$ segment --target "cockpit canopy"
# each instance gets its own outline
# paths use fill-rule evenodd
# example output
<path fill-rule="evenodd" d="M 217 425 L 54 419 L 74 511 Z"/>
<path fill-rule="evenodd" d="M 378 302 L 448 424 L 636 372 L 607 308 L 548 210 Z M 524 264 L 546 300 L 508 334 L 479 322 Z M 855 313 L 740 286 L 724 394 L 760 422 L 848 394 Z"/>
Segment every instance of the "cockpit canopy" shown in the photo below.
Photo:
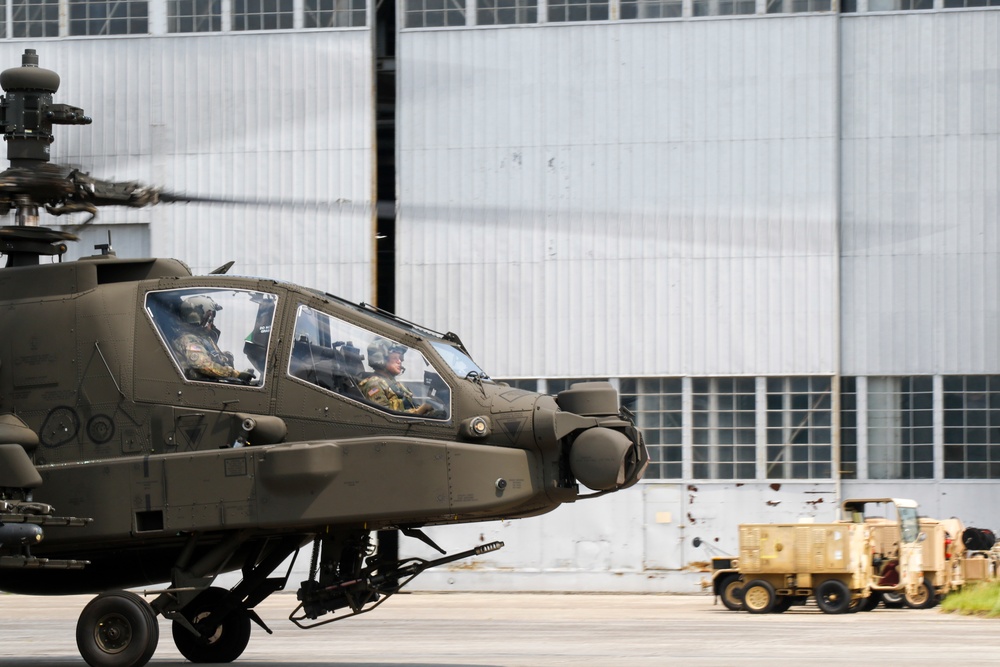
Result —
<path fill-rule="evenodd" d="M 445 420 L 450 417 L 450 388 L 419 349 L 408 348 L 398 341 L 337 318 L 305 305 L 300 305 L 296 312 L 292 353 L 289 360 L 288 373 L 292 376 L 339 395 L 398 414 Z M 392 356 L 398 357 L 399 365 L 392 365 Z"/>
<path fill-rule="evenodd" d="M 277 300 L 277 295 L 253 290 L 205 288 L 153 291 L 147 294 L 145 304 L 147 313 L 181 373 L 188 381 L 221 382 L 254 386 L 263 386 L 267 370 L 267 353 Z"/>
<path fill-rule="evenodd" d="M 288 376 L 351 401 L 400 416 L 436 420 L 448 420 L 451 415 L 451 385 L 457 378 L 482 382 L 490 379 L 460 346 L 443 337 L 436 339 L 427 334 L 421 336 L 448 367 L 435 369 L 433 356 L 393 338 L 305 304 L 296 305 L 290 354 L 282 364 Z M 199 287 L 148 292 L 145 301 L 145 310 L 185 381 L 235 384 L 263 388 L 271 362 L 278 363 L 270 350 L 271 336 L 279 295 L 250 289 Z M 358 306 L 359 311 L 370 317 L 371 313 Z"/>

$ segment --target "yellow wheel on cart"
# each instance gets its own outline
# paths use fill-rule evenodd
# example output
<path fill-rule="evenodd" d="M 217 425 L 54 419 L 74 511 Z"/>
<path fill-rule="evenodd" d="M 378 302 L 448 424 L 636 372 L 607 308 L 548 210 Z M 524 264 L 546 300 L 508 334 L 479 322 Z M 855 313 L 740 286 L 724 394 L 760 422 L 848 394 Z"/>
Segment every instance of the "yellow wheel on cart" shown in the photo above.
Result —
<path fill-rule="evenodd" d="M 907 606 L 914 609 L 926 609 L 931 608 L 936 605 L 935 589 L 929 578 L 925 577 L 919 585 L 914 595 L 905 594 L 904 598 Z"/>
<path fill-rule="evenodd" d="M 775 590 L 771 584 L 763 580 L 753 580 L 745 585 L 743 591 L 743 601 L 745 609 L 751 613 L 763 614 L 771 612 L 775 604 L 776 600 Z"/>

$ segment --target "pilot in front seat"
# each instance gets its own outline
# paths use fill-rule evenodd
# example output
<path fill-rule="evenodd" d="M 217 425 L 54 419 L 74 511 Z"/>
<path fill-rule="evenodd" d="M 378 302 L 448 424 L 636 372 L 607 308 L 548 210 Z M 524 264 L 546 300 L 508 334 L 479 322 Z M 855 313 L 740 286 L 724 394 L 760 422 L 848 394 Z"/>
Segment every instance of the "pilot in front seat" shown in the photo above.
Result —
<path fill-rule="evenodd" d="M 376 372 L 360 381 L 359 386 L 364 397 L 371 402 L 387 407 L 391 410 L 418 415 L 425 415 L 433 411 L 434 407 L 427 402 L 418 406 L 414 404 L 412 392 L 394 378 L 403 372 L 403 359 L 407 348 L 382 338 L 376 338 L 367 348 L 369 366 Z"/>

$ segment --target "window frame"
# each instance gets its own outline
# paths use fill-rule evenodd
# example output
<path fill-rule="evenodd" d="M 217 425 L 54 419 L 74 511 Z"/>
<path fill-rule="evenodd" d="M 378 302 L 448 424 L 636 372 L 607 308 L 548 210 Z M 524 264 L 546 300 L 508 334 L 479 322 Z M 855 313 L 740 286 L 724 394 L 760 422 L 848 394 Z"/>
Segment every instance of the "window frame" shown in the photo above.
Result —
<path fill-rule="evenodd" d="M 215 386 L 221 384 L 231 387 L 252 390 L 266 390 L 267 377 L 272 368 L 269 361 L 274 343 L 271 334 L 277 321 L 279 294 L 246 288 L 220 287 L 188 287 L 152 290 L 147 291 L 143 298 L 143 309 L 161 344 L 167 352 L 180 379 L 187 384 Z M 176 322 L 170 322 L 167 318 L 173 314 L 166 310 L 154 313 L 150 306 L 150 296 L 165 294 L 208 295 L 228 292 L 236 292 L 261 295 L 274 298 L 270 324 L 267 331 L 267 344 L 264 349 L 264 367 L 258 370 L 259 384 L 247 384 L 229 381 L 225 378 L 214 379 L 208 378 L 190 378 L 182 364 L 178 351 L 171 340 L 167 340 L 168 329 L 176 325 Z M 245 351 L 223 350 L 239 356 L 253 365 Z M 260 324 L 258 319 L 252 326 L 243 328 L 248 331 L 257 330 Z M 153 297 L 157 302 L 157 309 L 163 306 L 158 297 Z M 238 369 L 241 365 L 234 362 L 233 368 Z M 220 350 L 227 346 L 219 344 Z M 248 336 L 242 339 L 246 344 Z"/>
<path fill-rule="evenodd" d="M 295 382 L 375 412 L 401 419 L 416 420 L 422 423 L 438 424 L 451 422 L 454 411 L 454 385 L 450 373 L 441 373 L 442 367 L 449 368 L 444 362 L 424 348 L 397 339 L 346 319 L 325 309 L 299 301 L 295 308 L 289 349 L 284 364 L 285 377 Z M 337 323 L 341 327 L 336 333 L 350 330 L 359 337 L 344 337 L 344 343 L 355 347 L 366 355 L 370 342 L 377 338 L 385 339 L 395 345 L 407 347 L 406 355 L 418 354 L 447 388 L 448 402 L 438 400 L 445 408 L 445 417 L 436 417 L 406 413 L 363 398 L 358 387 L 359 395 L 355 396 L 318 383 L 301 376 L 302 369 L 292 369 L 296 361 L 296 346 L 299 342 L 300 324 L 303 308 Z M 425 370 L 425 378 L 422 382 L 409 378 L 398 381 L 413 393 L 415 398 L 423 401 L 437 397 L 417 396 L 416 386 L 427 387 Z M 336 349 L 336 336 L 328 335 L 329 340 L 324 340 L 321 332 L 321 340 L 310 348 Z M 374 370 L 363 370 L 363 376 L 353 378 L 358 385 L 362 380 L 375 374 Z M 413 363 L 414 356 L 410 356 L 408 363 Z M 361 362 L 367 361 L 366 356 L 361 356 Z M 365 342 L 356 344 L 355 339 Z"/>

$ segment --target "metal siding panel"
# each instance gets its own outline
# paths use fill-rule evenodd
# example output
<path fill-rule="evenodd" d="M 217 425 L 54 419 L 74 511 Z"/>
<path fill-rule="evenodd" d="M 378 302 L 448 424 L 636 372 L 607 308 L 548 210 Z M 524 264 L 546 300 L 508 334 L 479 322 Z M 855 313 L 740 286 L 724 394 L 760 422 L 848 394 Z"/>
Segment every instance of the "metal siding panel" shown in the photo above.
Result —
<path fill-rule="evenodd" d="M 827 54 L 834 52 L 834 17 L 797 17 L 756 20 L 548 26 L 499 30 L 403 32 L 400 36 L 399 170 L 401 197 L 397 306 L 401 314 L 433 326 L 455 329 L 494 374 L 509 376 L 599 376 L 624 374 L 829 372 L 833 369 L 834 163 L 835 130 L 833 113 L 834 69 Z M 452 262 L 457 255 L 468 258 L 432 295 L 415 286 L 428 266 Z M 760 295 L 785 294 L 781 307 L 762 312 Z M 776 340 L 808 340 L 808 345 L 772 345 L 762 354 L 755 344 Z M 813 271 L 808 290 L 796 288 L 804 271 Z M 433 72 L 465 71 L 462 77 L 434 79 Z M 440 119 L 433 134 L 421 130 L 426 118 Z M 788 91 L 804 99 L 804 105 L 786 104 Z M 748 74 L 733 75 L 737 62 Z"/>
<path fill-rule="evenodd" d="M 1000 183 L 996 179 L 1000 129 L 994 109 L 1000 97 L 1000 58 L 993 42 L 1000 29 L 1000 14 L 996 10 L 850 17 L 844 19 L 843 141 L 843 299 L 844 373 L 853 374 L 1000 373 L 1000 357 L 994 327 L 1000 316 L 999 285 L 992 277 L 1000 273 L 1000 251 L 995 222 L 1000 214 Z"/>

